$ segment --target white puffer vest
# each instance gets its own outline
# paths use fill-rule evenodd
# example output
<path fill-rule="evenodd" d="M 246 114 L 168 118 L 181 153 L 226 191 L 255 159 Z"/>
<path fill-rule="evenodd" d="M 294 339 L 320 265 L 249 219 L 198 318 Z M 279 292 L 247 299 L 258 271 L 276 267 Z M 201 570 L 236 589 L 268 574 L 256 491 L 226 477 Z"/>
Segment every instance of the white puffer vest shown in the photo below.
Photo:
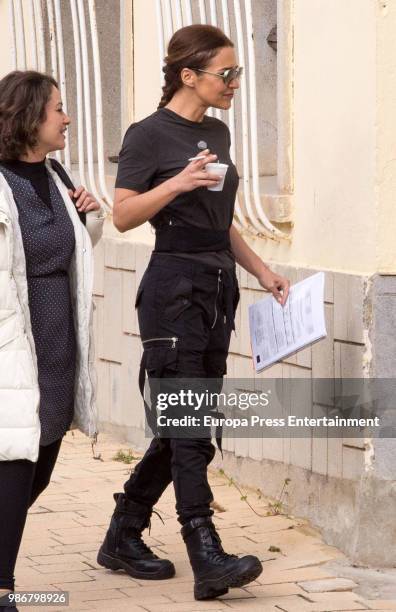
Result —
<path fill-rule="evenodd" d="M 10 187 L 0 172 L 0 460 L 28 459 L 33 462 L 37 461 L 40 437 L 38 372 L 35 348 L 30 319 L 24 247 L 18 220 L 18 211 Z M 93 254 L 92 247 L 101 237 L 104 218 L 103 211 L 87 213 L 86 228 L 82 223 L 63 183 L 47 161 L 47 168 L 61 193 L 74 227 L 75 237 L 75 250 L 70 275 L 77 346 L 74 420 L 72 425 L 93 438 L 97 432 L 95 401 L 96 380 L 93 362 L 92 292 L 93 288 Z"/>

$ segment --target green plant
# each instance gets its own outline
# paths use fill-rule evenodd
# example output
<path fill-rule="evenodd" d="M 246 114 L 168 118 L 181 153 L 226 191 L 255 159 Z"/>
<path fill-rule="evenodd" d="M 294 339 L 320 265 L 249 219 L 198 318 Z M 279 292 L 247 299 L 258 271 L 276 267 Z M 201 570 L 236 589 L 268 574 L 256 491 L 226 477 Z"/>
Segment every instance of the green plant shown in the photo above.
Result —
<path fill-rule="evenodd" d="M 268 548 L 269 553 L 270 552 L 280 553 L 282 552 L 280 548 L 276 546 L 272 545 Z"/>
<path fill-rule="evenodd" d="M 252 511 L 258 516 L 262 517 L 265 515 L 263 515 L 255 510 L 255 509 L 251 504 L 248 499 L 248 495 L 242 491 L 235 481 L 225 473 L 223 469 L 219 469 L 219 473 L 225 477 L 228 481 L 229 486 L 233 486 L 237 489 L 241 496 L 240 499 L 243 501 L 245 501 Z M 260 500 L 261 496 L 259 496 Z"/>
<path fill-rule="evenodd" d="M 135 457 L 130 449 L 126 452 L 122 450 L 119 450 L 113 458 L 114 461 L 122 462 L 126 464 L 130 464 L 134 461 L 138 460 L 138 457 Z"/>
<path fill-rule="evenodd" d="M 285 514 L 284 509 L 284 505 L 283 498 L 286 492 L 288 486 L 291 481 L 291 478 L 286 478 L 284 481 L 279 498 L 275 502 L 271 502 L 268 504 L 269 508 L 268 513 L 267 511 L 267 516 L 272 516 L 281 514 Z"/>
<path fill-rule="evenodd" d="M 277 515 L 281 514 L 285 514 L 283 504 L 284 506 L 283 498 L 286 492 L 287 487 L 291 481 L 291 478 L 286 478 L 284 481 L 279 498 L 273 502 L 269 502 L 268 506 L 269 510 L 267 511 L 266 515 L 257 512 L 248 499 L 248 495 L 242 491 L 238 485 L 233 478 L 227 475 L 223 469 L 219 469 L 219 474 L 225 477 L 228 481 L 229 486 L 234 486 L 241 495 L 240 500 L 245 501 L 250 508 L 256 515 L 261 517 Z M 262 497 L 261 491 L 257 488 L 257 493 L 258 499 L 261 499 Z"/>

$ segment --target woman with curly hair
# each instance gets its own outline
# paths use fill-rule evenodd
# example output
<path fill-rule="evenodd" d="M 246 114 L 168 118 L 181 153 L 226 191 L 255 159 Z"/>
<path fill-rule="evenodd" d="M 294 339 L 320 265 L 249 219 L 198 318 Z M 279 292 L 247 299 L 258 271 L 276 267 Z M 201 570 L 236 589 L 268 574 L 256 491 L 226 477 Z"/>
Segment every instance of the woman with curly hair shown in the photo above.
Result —
<path fill-rule="evenodd" d="M 14 590 L 14 570 L 28 510 L 49 483 L 64 435 L 73 424 L 92 437 L 96 431 L 91 341 L 93 268 L 92 263 L 92 245 L 100 239 L 104 217 L 100 203 L 81 186 L 76 189 L 62 165 L 47 158 L 48 153 L 65 148 L 65 133 L 71 119 L 64 112 L 57 82 L 49 76 L 33 71 L 14 71 L 0 80 L 0 487 L 1 493 L 0 516 L 0 595 Z M 16 609 L 11 604 L 7 607 L 3 596 L 3 608 Z"/>

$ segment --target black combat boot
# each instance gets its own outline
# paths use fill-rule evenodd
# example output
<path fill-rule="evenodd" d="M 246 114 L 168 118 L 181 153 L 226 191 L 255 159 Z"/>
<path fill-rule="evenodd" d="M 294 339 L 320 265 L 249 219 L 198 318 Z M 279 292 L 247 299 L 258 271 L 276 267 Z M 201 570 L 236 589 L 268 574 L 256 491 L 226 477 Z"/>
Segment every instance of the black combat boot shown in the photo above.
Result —
<path fill-rule="evenodd" d="M 128 500 L 124 494 L 117 492 L 114 496 L 116 506 L 105 539 L 98 553 L 97 562 L 106 568 L 114 570 L 123 569 L 131 576 L 135 578 L 155 580 L 167 579 L 175 576 L 175 568 L 171 561 L 158 558 L 143 541 L 141 536 L 143 529 L 149 526 L 152 509 L 147 506 Z"/>
<path fill-rule="evenodd" d="M 210 517 L 199 517 L 191 519 L 188 523 L 183 525 L 181 532 L 186 545 L 195 580 L 194 589 L 195 600 L 211 599 L 227 593 L 229 587 L 240 587 L 249 583 L 257 578 L 262 572 L 262 564 L 257 557 L 250 555 L 239 558 L 235 555 L 226 554 L 222 547 L 220 538 Z"/>

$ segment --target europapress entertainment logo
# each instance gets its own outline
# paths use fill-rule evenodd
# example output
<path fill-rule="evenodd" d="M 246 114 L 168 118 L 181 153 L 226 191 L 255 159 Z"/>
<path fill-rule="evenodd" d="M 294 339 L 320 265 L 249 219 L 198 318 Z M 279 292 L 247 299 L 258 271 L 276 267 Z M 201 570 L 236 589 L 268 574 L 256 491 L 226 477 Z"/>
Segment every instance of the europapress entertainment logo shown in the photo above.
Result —
<path fill-rule="evenodd" d="M 145 389 L 147 422 L 156 424 L 158 430 L 163 437 L 209 436 L 209 429 L 222 427 L 224 437 L 341 437 L 396 437 L 396 411 L 393 406 L 396 384 L 390 388 L 388 379 L 382 384 L 377 380 L 375 385 L 365 379 L 354 380 L 328 379 L 149 379 Z"/>
<path fill-rule="evenodd" d="M 207 413 L 208 408 L 211 412 L 215 409 L 231 407 L 237 408 L 242 411 L 247 411 L 251 408 L 266 407 L 270 404 L 269 398 L 271 394 L 271 390 L 257 394 L 246 392 L 238 394 L 213 393 L 207 390 L 203 392 L 196 392 L 183 389 L 178 392 L 164 393 L 158 393 L 156 407 L 161 414 L 157 418 L 157 426 L 188 427 L 216 427 L 221 426 L 236 429 L 242 427 L 362 427 L 372 426 L 380 427 L 380 420 L 378 416 L 371 418 L 342 418 L 338 416 L 330 417 L 326 416 L 314 417 L 291 415 L 276 418 L 261 416 L 257 414 L 249 414 L 244 417 L 227 416 L 213 412 Z M 170 408 L 182 408 L 184 407 L 195 412 L 201 411 L 205 413 L 201 415 L 184 414 L 178 417 L 163 414 Z"/>

